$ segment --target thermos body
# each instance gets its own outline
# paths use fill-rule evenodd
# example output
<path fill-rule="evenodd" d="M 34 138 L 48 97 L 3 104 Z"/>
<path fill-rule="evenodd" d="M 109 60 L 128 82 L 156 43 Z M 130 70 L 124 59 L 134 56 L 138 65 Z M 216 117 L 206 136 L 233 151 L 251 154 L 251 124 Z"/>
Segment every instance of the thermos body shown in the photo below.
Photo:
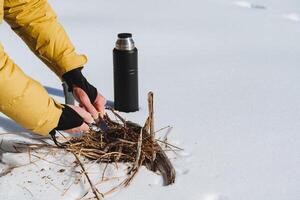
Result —
<path fill-rule="evenodd" d="M 132 35 L 128 33 L 118 34 L 118 39 L 116 43 L 116 46 L 113 51 L 113 55 L 114 87 L 114 106 L 116 110 L 124 112 L 134 112 L 139 110 L 138 87 L 138 51 L 134 44 L 132 39 Z"/>

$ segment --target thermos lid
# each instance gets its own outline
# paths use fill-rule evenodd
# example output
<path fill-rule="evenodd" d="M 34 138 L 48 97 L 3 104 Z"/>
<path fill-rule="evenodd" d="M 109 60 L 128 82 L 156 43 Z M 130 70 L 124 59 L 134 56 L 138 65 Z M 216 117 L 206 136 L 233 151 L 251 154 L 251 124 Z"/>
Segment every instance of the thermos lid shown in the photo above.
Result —
<path fill-rule="evenodd" d="M 134 42 L 132 38 L 132 34 L 130 33 L 119 33 L 118 35 L 118 39 L 117 39 L 115 48 L 119 50 L 125 50 L 129 51 L 134 49 L 135 47 L 135 46 Z"/>
<path fill-rule="evenodd" d="M 123 38 L 124 39 L 128 38 L 132 38 L 132 34 L 130 33 L 119 33 L 118 36 L 118 38 Z"/>

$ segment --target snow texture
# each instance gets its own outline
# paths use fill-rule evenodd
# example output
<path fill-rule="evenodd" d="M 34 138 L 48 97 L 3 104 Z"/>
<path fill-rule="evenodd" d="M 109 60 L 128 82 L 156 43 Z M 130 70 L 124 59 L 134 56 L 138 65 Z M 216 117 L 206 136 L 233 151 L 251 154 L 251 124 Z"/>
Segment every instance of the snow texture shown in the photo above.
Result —
<path fill-rule="evenodd" d="M 300 19 L 299 14 L 295 13 L 288 13 L 290 14 L 285 14 L 284 17 L 285 18 L 292 21 L 297 21 L 297 23 Z"/>
<path fill-rule="evenodd" d="M 126 118 L 143 124 L 147 114 L 146 94 L 150 89 L 155 93 L 155 125 L 156 129 L 169 125 L 173 127 L 169 135 L 169 141 L 185 149 L 177 155 L 170 155 L 178 175 L 175 185 L 163 187 L 161 177 L 143 168 L 130 187 L 107 196 L 106 199 L 115 200 L 119 199 L 126 200 L 138 199 L 191 200 L 300 200 L 300 194 L 300 76 L 299 60 L 300 48 L 300 25 L 291 21 L 299 21 L 300 0 L 270 0 L 248 1 L 215 0 L 157 1 L 134 0 L 130 1 L 112 0 L 108 1 L 98 0 L 81 1 L 77 0 L 49 0 L 79 52 L 86 53 L 90 59 L 84 71 L 86 76 L 108 99 L 113 100 L 112 51 L 118 32 L 132 32 L 139 52 L 140 112 L 123 114 Z M 78 172 L 70 166 L 74 158 L 70 155 L 48 155 L 42 160 L 30 164 L 28 153 L 14 153 L 13 145 L 16 141 L 35 142 L 31 134 L 4 116 L 0 116 L 1 132 L 13 132 L 18 134 L 0 135 L 5 147 L 2 161 L 8 165 L 25 165 L 0 178 L 0 199 L 7 200 L 23 199 L 27 200 L 80 199 L 88 190 L 88 185 L 82 180 L 78 181 Z M 60 94 L 61 84 L 58 78 L 37 59 L 4 22 L 0 29 L 1 42 L 10 56 L 29 75 L 40 81 L 58 101 L 63 102 L 63 98 Z M 105 165 L 91 165 L 88 170 L 94 182 L 98 181 Z M 125 166 L 121 165 L 118 171 L 110 165 L 105 175 L 122 177 Z M 99 186 L 99 191 L 105 191 L 116 182 L 113 181 Z M 157 133 L 157 137 L 163 137 L 167 130 Z M 39 160 L 32 155 L 32 161 Z"/>

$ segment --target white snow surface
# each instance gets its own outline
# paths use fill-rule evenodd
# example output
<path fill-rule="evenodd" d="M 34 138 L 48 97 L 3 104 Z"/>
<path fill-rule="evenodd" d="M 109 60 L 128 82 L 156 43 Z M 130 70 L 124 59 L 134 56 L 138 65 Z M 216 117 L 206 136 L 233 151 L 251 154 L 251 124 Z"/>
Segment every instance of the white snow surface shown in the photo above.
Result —
<path fill-rule="evenodd" d="M 300 0 L 268 0 L 242 1 L 220 0 L 189 0 L 185 1 L 167 0 L 133 0 L 129 1 L 113 0 L 108 1 L 98 0 L 49 0 L 57 13 L 59 21 L 63 24 L 78 52 L 86 54 L 90 59 L 83 73 L 108 99 L 113 100 L 112 51 L 118 32 L 132 32 L 139 51 L 140 112 L 127 114 L 122 113 L 126 118 L 142 124 L 147 116 L 147 92 L 151 90 L 155 93 L 155 126 L 157 130 L 168 125 L 174 127 L 169 135 L 169 142 L 185 149 L 177 155 L 169 154 L 177 172 L 177 179 L 174 185 L 163 187 L 161 177 L 143 168 L 129 187 L 104 197 L 113 200 L 152 199 L 177 200 L 300 200 L 300 67 L 300 26 L 299 22 Z M 15 169 L 7 175 L 0 178 L 0 200 L 22 199 L 27 200 L 79 199 L 90 189 L 83 177 L 78 183 L 73 183 L 78 175 L 79 168 L 72 168 L 74 159 L 72 155 L 31 153 L 43 157 L 46 161 L 40 160 L 32 155 L 31 159 L 36 162 L 30 164 L 28 153 L 6 153 L 2 156 L 6 165 L 0 163 L 0 172 L 9 165 L 25 165 Z M 46 86 L 62 89 L 58 78 L 37 59 L 7 25 L 3 23 L 0 29 L 0 39 L 7 53 L 28 74 Z M 0 135 L 1 139 L 13 150 L 12 145 L 15 141 L 32 141 L 24 129 L 2 115 L 0 121 L 1 132 L 21 132 L 17 134 Z M 98 183 L 105 166 L 97 164 L 87 164 L 88 171 L 94 183 Z M 109 166 L 106 172 L 107 177 L 123 176 L 123 170 L 126 166 L 121 165 L 117 173 L 114 166 Z M 103 185 L 97 185 L 100 191 L 105 192 L 116 183 L 112 181 Z M 162 137 L 167 131 L 158 132 L 156 137 Z M 58 101 L 63 102 L 63 98 L 54 96 Z M 60 169 L 67 170 L 60 173 Z"/>

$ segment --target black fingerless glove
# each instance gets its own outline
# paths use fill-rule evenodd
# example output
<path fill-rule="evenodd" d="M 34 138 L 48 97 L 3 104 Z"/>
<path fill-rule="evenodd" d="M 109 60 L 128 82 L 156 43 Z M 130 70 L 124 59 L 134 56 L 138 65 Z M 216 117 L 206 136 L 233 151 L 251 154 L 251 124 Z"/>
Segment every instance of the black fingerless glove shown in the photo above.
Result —
<path fill-rule="evenodd" d="M 55 135 L 57 130 L 66 130 L 81 126 L 84 122 L 83 118 L 74 110 L 68 106 L 66 105 L 65 104 L 63 109 L 62 107 L 62 113 L 59 120 L 57 127 L 55 128 L 49 133 L 52 138 L 54 142 L 57 146 L 63 146 L 57 142 Z"/>
<path fill-rule="evenodd" d="M 50 133 L 53 132 L 55 132 L 55 130 L 66 130 L 74 128 L 82 125 L 84 121 L 82 117 L 74 110 L 68 106 L 66 105 L 65 104 L 63 109 L 62 107 L 62 113 L 59 120 L 57 127 L 53 129 Z"/>
<path fill-rule="evenodd" d="M 81 68 L 77 68 L 65 73 L 62 77 L 63 79 L 67 84 L 70 92 L 74 91 L 73 90 L 73 86 L 76 86 L 80 88 L 85 91 L 89 98 L 92 104 L 93 103 L 94 103 L 98 93 L 96 88 L 89 83 L 86 79 L 81 72 L 81 71 L 83 67 L 79 67 Z"/>

